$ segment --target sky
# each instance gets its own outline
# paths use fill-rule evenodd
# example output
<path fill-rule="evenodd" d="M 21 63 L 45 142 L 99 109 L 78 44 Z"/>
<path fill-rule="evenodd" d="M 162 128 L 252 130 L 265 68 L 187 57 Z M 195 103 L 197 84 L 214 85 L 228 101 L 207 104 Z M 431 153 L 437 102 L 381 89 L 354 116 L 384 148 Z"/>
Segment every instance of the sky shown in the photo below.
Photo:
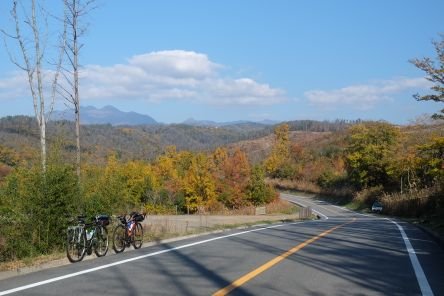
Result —
<path fill-rule="evenodd" d="M 100 107 L 112 105 L 123 111 L 133 111 L 151 116 L 160 123 L 180 123 L 190 118 L 223 122 L 241 120 L 256 121 L 269 120 L 282 121 L 307 119 L 318 120 L 383 120 L 398 124 L 407 124 L 422 116 L 436 112 L 444 107 L 435 102 L 417 102 L 413 97 L 414 93 L 429 94 L 431 85 L 425 78 L 425 74 L 408 61 L 414 58 L 437 57 L 431 41 L 440 39 L 440 33 L 444 33 L 442 15 L 444 0 L 362 0 L 276 0 L 172 1 L 133 0 L 129 1 L 96 0 L 97 7 L 83 19 L 83 24 L 88 24 L 86 34 L 82 37 L 80 95 L 81 105 Z M 33 115 L 33 105 L 25 73 L 10 61 L 8 53 L 20 61 L 20 52 L 13 40 L 7 39 L 0 47 L 0 117 L 11 115 Z M 13 33 L 13 23 L 9 14 L 11 1 L 1 0 L 0 5 L 0 28 Z M 46 56 L 49 62 L 55 51 L 50 38 L 57 35 L 60 25 L 50 20 Z M 57 0 L 45 0 L 43 5 L 56 13 L 60 7 Z M 66 100 L 56 97 L 56 109 L 66 109 Z M 50 76 L 51 70 L 48 64 L 45 78 Z"/>

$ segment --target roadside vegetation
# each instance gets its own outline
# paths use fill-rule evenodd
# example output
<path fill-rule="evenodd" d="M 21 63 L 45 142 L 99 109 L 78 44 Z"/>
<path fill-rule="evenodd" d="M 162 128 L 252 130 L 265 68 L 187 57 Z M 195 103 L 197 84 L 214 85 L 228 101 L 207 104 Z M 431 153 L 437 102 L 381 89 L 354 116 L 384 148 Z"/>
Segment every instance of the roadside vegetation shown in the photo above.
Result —
<path fill-rule="evenodd" d="M 399 127 L 383 122 L 365 122 L 351 126 L 346 132 L 337 133 L 326 139 L 324 143 L 317 141 L 302 147 L 297 144 L 290 144 L 290 154 L 276 153 L 288 158 L 277 160 L 272 155 L 266 162 L 278 162 L 286 165 L 268 166 L 269 184 L 281 189 L 308 192 L 328 197 L 331 201 L 342 204 L 349 204 L 356 209 L 369 209 L 376 200 L 383 202 L 385 214 L 406 217 L 413 217 L 431 220 L 443 215 L 444 203 L 443 195 L 444 179 L 444 124 L 440 123 L 422 126 L 418 125 Z"/>
<path fill-rule="evenodd" d="M 85 164 L 82 169 L 82 182 L 78 184 L 74 165 L 65 162 L 58 150 L 48 159 L 46 171 L 43 175 L 38 164 L 17 164 L 3 179 L 0 186 L 0 256 L 2 261 L 27 257 L 50 253 L 61 248 L 65 239 L 64 231 L 72 218 L 81 213 L 92 216 L 98 213 L 117 214 L 136 210 L 150 214 L 188 213 L 187 214 L 221 212 L 268 204 L 276 200 L 278 195 L 272 187 L 265 183 L 265 171 L 259 166 L 251 166 L 244 152 L 237 150 L 232 153 L 221 147 L 210 153 L 196 153 L 188 151 L 176 151 L 176 147 L 168 147 L 166 151 L 152 162 L 136 160 L 121 162 L 115 154 L 111 154 L 105 165 Z M 8 155 L 12 152 L 6 149 Z"/>
<path fill-rule="evenodd" d="M 327 133 L 323 136 L 301 143 L 292 141 L 289 124 L 276 126 L 267 157 L 260 162 L 251 163 L 248 146 L 227 149 L 223 147 L 207 152 L 179 151 L 173 146 L 168 147 L 152 161 L 134 159 L 129 161 L 121 159 L 117 153 L 110 153 L 105 163 L 88 162 L 82 166 L 81 183 L 77 181 L 74 161 L 68 161 L 66 147 L 61 139 L 52 143 L 45 174 L 41 173 L 38 157 L 33 158 L 39 151 L 26 150 L 26 157 L 4 146 L 0 146 L 0 156 L 3 175 L 0 185 L 0 251 L 2 261 L 33 257 L 58 251 L 64 246 L 64 231 L 72 218 L 81 213 L 91 216 L 98 213 L 119 214 L 135 210 L 153 214 L 253 214 L 255 206 L 278 204 L 276 188 L 304 191 L 326 196 L 336 203 L 351 203 L 358 209 L 369 208 L 374 201 L 379 200 L 384 204 L 384 213 L 433 221 L 444 214 L 443 190 L 444 124 L 418 125 L 399 127 L 383 122 L 363 122 L 353 124 L 347 129 Z M 285 213 L 285 208 L 278 210 Z"/>

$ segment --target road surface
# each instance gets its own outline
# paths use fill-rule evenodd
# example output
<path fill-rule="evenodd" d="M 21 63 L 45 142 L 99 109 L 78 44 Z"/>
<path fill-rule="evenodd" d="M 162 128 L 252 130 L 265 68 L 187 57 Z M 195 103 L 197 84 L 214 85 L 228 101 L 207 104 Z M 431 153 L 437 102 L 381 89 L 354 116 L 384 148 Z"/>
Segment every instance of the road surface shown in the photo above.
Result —
<path fill-rule="evenodd" d="M 420 230 L 406 223 L 390 220 L 376 216 L 364 216 L 326 203 L 292 195 L 282 194 L 284 198 L 312 207 L 323 219 L 315 221 L 296 222 L 254 227 L 246 230 L 234 230 L 183 240 L 90 260 L 15 277 L 0 281 L 0 295 L 217 295 L 444 295 L 444 252 L 433 240 Z"/>

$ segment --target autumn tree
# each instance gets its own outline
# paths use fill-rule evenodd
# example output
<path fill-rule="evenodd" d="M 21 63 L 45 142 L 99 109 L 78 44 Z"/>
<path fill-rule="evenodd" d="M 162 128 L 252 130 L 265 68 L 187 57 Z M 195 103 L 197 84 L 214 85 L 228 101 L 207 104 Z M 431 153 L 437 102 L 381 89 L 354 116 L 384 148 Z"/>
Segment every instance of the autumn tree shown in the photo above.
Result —
<path fill-rule="evenodd" d="M 393 174 L 393 161 L 397 146 L 400 133 L 398 128 L 387 123 L 378 122 L 376 123 L 359 124 L 350 128 L 350 135 L 348 139 L 348 146 L 346 150 L 346 167 L 348 175 L 353 182 L 360 187 L 368 187 L 380 185 L 385 186 L 389 185 L 391 177 Z"/>
<path fill-rule="evenodd" d="M 124 197 L 126 202 L 132 206 L 135 207 L 139 206 L 146 202 L 154 203 L 159 202 L 158 194 L 159 186 L 158 181 L 153 171 L 152 166 L 140 161 L 129 161 L 122 166 L 121 168 L 124 180 Z"/>
<path fill-rule="evenodd" d="M 420 59 L 412 59 L 410 62 L 423 71 L 427 74 L 426 79 L 434 83 L 431 89 L 434 93 L 425 95 L 414 94 L 414 98 L 419 101 L 432 101 L 444 103 L 444 34 L 441 34 L 441 41 L 432 41 L 437 55 L 436 61 L 428 57 Z M 444 119 L 444 108 L 439 113 L 435 113 L 432 117 L 435 119 Z"/>
<path fill-rule="evenodd" d="M 197 211 L 200 207 L 204 207 L 206 204 L 214 202 L 216 199 L 216 193 L 214 179 L 211 174 L 211 163 L 206 155 L 202 153 L 199 153 L 193 158 L 189 169 L 183 183 L 185 194 L 186 205 L 189 211 Z"/>
<path fill-rule="evenodd" d="M 434 183 L 439 183 L 444 187 L 444 137 L 433 137 L 428 143 L 418 146 L 419 168 L 419 173 L 422 177 L 425 186 L 431 185 Z"/>
<path fill-rule="evenodd" d="M 240 208 L 248 204 L 247 195 L 247 188 L 250 177 L 250 166 L 245 152 L 244 152 L 238 148 L 230 155 L 224 155 L 224 153 L 218 153 L 217 149 L 214 156 L 220 155 L 223 160 L 219 165 L 222 170 L 222 174 L 218 176 L 219 192 L 220 190 L 219 198 L 225 205 L 231 208 Z"/>
<path fill-rule="evenodd" d="M 288 124 L 283 124 L 276 127 L 274 131 L 274 138 L 275 136 L 273 147 L 270 156 L 266 159 L 264 163 L 266 171 L 269 174 L 273 177 L 288 177 L 289 171 L 290 149 L 289 132 L 289 128 Z"/>

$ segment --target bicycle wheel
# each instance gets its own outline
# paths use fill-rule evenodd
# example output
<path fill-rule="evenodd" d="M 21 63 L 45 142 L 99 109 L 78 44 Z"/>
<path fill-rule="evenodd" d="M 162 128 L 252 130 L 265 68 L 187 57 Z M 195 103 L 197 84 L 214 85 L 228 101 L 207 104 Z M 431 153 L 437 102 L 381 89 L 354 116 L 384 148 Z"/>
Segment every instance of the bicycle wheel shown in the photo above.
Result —
<path fill-rule="evenodd" d="M 83 228 L 79 227 L 69 227 L 67 233 L 67 246 L 66 250 L 69 261 L 73 263 L 81 261 L 84 257 L 86 252 L 86 243 L 87 245 L 86 237 L 86 233 Z"/>
<path fill-rule="evenodd" d="M 113 235 L 113 248 L 116 253 L 120 253 L 124 251 L 126 246 L 126 230 L 124 225 L 120 224 L 114 228 Z"/>
<path fill-rule="evenodd" d="M 97 228 L 96 226 L 96 234 L 95 240 L 96 238 L 94 250 L 95 254 L 99 257 L 105 256 L 108 250 L 109 246 L 108 237 L 108 233 L 106 228 L 102 226 L 98 226 Z"/>
<path fill-rule="evenodd" d="M 132 243 L 134 248 L 137 249 L 141 248 L 141 247 L 143 243 L 143 228 L 141 224 L 137 222 L 134 228 L 132 235 Z"/>

